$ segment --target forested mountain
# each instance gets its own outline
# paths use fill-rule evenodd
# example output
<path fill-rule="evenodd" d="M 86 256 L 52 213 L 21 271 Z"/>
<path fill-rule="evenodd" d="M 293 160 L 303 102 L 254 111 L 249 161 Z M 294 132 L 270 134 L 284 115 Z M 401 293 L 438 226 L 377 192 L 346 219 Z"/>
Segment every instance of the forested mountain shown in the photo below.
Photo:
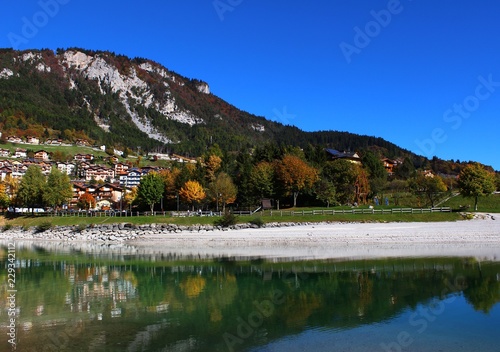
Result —
<path fill-rule="evenodd" d="M 44 138 L 60 138 L 70 141 L 81 138 L 97 143 L 145 151 L 158 150 L 199 157 L 212 144 L 216 143 L 225 151 L 240 151 L 270 142 L 306 147 L 311 145 L 352 151 L 370 148 L 387 157 L 397 157 L 410 156 L 417 165 L 425 160 L 381 138 L 336 131 L 305 132 L 293 126 L 284 125 L 243 111 L 210 93 L 209 85 L 199 80 L 184 77 L 151 60 L 140 58 L 133 59 L 109 52 L 100 52 L 71 48 L 64 50 L 39 50 L 17 51 L 10 49 L 0 49 L 0 128 L 5 134 L 28 135 Z"/>

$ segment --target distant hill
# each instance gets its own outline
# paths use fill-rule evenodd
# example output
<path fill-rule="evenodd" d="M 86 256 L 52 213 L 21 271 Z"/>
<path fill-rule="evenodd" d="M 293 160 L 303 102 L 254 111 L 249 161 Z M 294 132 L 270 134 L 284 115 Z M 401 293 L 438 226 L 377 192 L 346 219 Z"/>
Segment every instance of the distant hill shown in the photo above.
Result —
<path fill-rule="evenodd" d="M 72 48 L 65 50 L 37 50 L 17 51 L 10 49 L 0 49 L 0 127 L 4 134 L 33 135 L 43 138 L 60 138 L 71 141 L 82 138 L 103 144 L 145 151 L 160 150 L 194 156 L 200 155 L 214 142 L 227 151 L 245 150 L 268 142 L 283 143 L 303 147 L 310 145 L 330 147 L 340 150 L 355 151 L 370 148 L 390 158 L 410 156 L 417 165 L 427 160 L 381 138 L 336 131 L 305 132 L 295 127 L 268 120 L 241 110 L 211 93 L 208 83 L 195 79 L 186 78 L 149 59 L 127 57 L 109 52 L 100 52 Z"/>

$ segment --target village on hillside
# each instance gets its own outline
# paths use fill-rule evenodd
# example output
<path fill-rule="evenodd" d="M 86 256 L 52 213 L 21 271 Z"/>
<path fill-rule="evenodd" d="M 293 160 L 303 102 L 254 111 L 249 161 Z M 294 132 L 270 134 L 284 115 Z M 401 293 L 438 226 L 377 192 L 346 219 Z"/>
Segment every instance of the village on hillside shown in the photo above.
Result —
<path fill-rule="evenodd" d="M 160 173 L 170 171 L 175 164 L 192 165 L 195 170 L 199 164 L 203 170 L 209 168 L 210 161 L 204 157 L 190 158 L 174 154 L 154 153 L 150 152 L 145 156 L 125 155 L 123 151 L 104 146 L 91 146 L 88 141 L 79 139 L 71 143 L 58 139 L 48 138 L 42 141 L 39 137 L 21 137 L 10 135 L 1 139 L 4 143 L 0 151 L 0 181 L 6 185 L 11 181 L 17 182 L 21 180 L 30 166 L 37 166 L 43 175 L 48 176 L 53 168 L 57 168 L 61 173 L 68 175 L 72 189 L 72 197 L 63 208 L 68 210 L 81 208 L 82 195 L 91 196 L 93 200 L 91 209 L 101 211 L 125 210 L 130 203 L 126 196 L 133 194 L 143 178 L 152 172 Z M 314 184 L 320 177 L 319 170 L 306 164 L 311 173 L 308 187 L 314 191 L 318 200 L 330 204 L 366 204 L 371 201 L 377 206 L 380 200 L 375 190 L 369 185 L 370 177 L 376 177 L 369 172 L 369 165 L 364 165 L 364 159 L 356 152 L 326 148 L 321 150 L 324 160 L 331 161 L 344 160 L 357 175 L 351 181 L 343 195 L 337 184 L 331 186 L 328 182 L 346 183 L 342 180 L 321 182 Z M 404 166 L 405 160 L 372 155 L 381 169 L 383 182 L 397 178 L 396 172 Z M 456 175 L 447 175 L 435 174 L 431 170 L 421 169 L 417 174 L 426 178 L 433 178 L 438 175 L 437 183 L 442 182 L 441 177 L 456 179 Z M 291 169 L 283 168 L 285 174 L 293 174 L 293 169 L 303 168 L 292 159 Z M 294 190 L 292 186 L 286 193 L 294 195 L 293 206 L 295 206 L 299 190 Z M 59 155 L 65 147 L 72 147 L 72 153 L 64 152 L 64 159 Z M 260 193 L 257 198 L 261 200 L 270 196 L 269 189 L 265 189 L 268 194 Z M 12 205 L 10 209 L 19 212 L 30 211 L 26 208 L 16 208 Z M 288 176 L 282 174 L 280 182 L 286 185 Z M 257 163 L 254 167 L 257 174 L 262 163 Z M 228 198 L 224 204 L 230 204 L 229 198 L 236 200 L 235 196 Z M 446 190 L 446 186 L 442 185 L 438 191 Z M 388 204 L 388 200 L 384 197 L 384 204 Z M 216 164 L 220 167 L 221 158 Z M 430 199 L 433 206 L 434 199 Z M 39 207 L 40 212 L 45 210 Z M 261 185 L 264 189 L 269 187 Z M 332 187 L 337 189 L 334 193 Z M 301 191 L 305 190 L 304 184 Z M 345 175 L 340 177 L 351 177 Z M 372 198 L 368 199 L 370 193 Z"/>
<path fill-rule="evenodd" d="M 13 145 L 22 144 L 27 148 L 16 147 L 13 151 L 0 147 L 0 178 L 2 182 L 8 179 L 21 179 L 30 165 L 35 165 L 40 168 L 43 174 L 47 177 L 53 167 L 71 177 L 71 183 L 73 187 L 73 196 L 67 208 L 76 208 L 81 195 L 87 193 L 93 196 L 96 201 L 96 210 L 122 209 L 122 197 L 140 184 L 141 178 L 153 171 L 161 171 L 162 167 L 154 166 L 135 166 L 130 162 L 120 162 L 117 156 L 124 153 L 118 150 L 114 150 L 114 154 L 102 159 L 98 163 L 93 153 L 79 153 L 72 156 L 72 160 L 66 161 L 57 161 L 51 160 L 51 153 L 43 149 L 34 149 L 30 154 L 27 149 L 36 146 L 72 146 L 91 147 L 86 140 L 79 140 L 74 144 L 68 144 L 59 139 L 47 139 L 42 144 L 38 137 L 29 137 L 23 138 L 15 136 L 9 136 L 4 139 Z M 198 159 L 172 154 L 150 153 L 149 157 L 153 160 L 164 160 L 181 163 L 196 163 Z M 100 151 L 105 151 L 105 146 L 99 146 L 94 149 Z"/>

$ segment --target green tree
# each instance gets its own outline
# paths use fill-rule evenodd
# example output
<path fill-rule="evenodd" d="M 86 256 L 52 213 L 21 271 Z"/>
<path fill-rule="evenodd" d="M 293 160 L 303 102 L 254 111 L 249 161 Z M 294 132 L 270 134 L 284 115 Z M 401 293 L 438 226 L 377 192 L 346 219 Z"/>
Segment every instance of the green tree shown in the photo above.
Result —
<path fill-rule="evenodd" d="M 327 204 L 327 208 L 328 207 L 336 202 L 336 192 L 334 184 L 330 181 L 325 179 L 319 179 L 314 186 L 314 193 L 316 194 L 316 198 L 321 201 Z"/>
<path fill-rule="evenodd" d="M 355 171 L 355 164 L 343 159 L 337 159 L 326 164 L 321 171 L 321 176 L 332 183 L 335 187 L 337 201 L 343 204 L 352 203 L 356 194 L 355 185 L 357 177 L 357 173 Z"/>
<path fill-rule="evenodd" d="M 259 201 L 258 197 L 254 192 L 251 180 L 251 173 L 253 166 L 251 158 L 249 154 L 245 152 L 240 152 L 235 159 L 234 170 L 231 175 L 234 175 L 233 179 L 238 190 L 238 196 L 237 201 L 241 206 L 248 207 L 252 207 L 256 205 Z"/>
<path fill-rule="evenodd" d="M 266 161 L 262 161 L 252 167 L 250 174 L 250 183 L 252 188 L 252 192 L 261 199 L 263 198 L 272 197 L 274 194 L 274 169 L 272 164 Z"/>
<path fill-rule="evenodd" d="M 387 184 L 386 189 L 390 194 L 391 192 L 394 201 L 394 205 L 399 206 L 399 201 L 407 190 L 408 188 L 408 182 L 405 180 L 394 179 Z"/>
<path fill-rule="evenodd" d="M 458 187 L 462 196 L 467 197 L 474 198 L 475 202 L 474 209 L 476 212 L 478 209 L 478 198 L 489 195 L 495 191 L 495 177 L 494 173 L 488 171 L 481 165 L 477 163 L 467 165 L 460 173 L 458 181 Z"/>
<path fill-rule="evenodd" d="M 415 194 L 420 197 L 424 197 L 428 200 L 431 207 L 434 207 L 437 200 L 442 197 L 447 188 L 443 180 L 440 176 L 427 176 L 420 174 L 409 181 L 410 190 Z"/>
<path fill-rule="evenodd" d="M 387 179 L 387 172 L 382 162 L 373 152 L 368 150 L 363 154 L 362 158 L 362 162 L 363 166 L 367 169 L 371 178 L 376 178 Z"/>
<path fill-rule="evenodd" d="M 364 167 L 368 172 L 369 176 L 369 182 L 371 193 L 372 195 L 376 195 L 383 190 L 386 185 L 388 175 L 386 170 L 381 160 L 371 151 L 366 151 L 362 158 L 362 163 Z"/>
<path fill-rule="evenodd" d="M 397 178 L 406 180 L 415 175 L 415 168 L 410 158 L 406 157 L 403 161 L 403 163 L 399 165 L 395 168 L 395 175 Z"/>
<path fill-rule="evenodd" d="M 69 200 L 70 200 L 73 194 L 71 183 L 68 175 L 62 172 L 54 166 L 48 176 L 45 189 L 43 193 L 43 199 L 45 204 L 51 206 L 55 209 L 61 206 Z"/>
<path fill-rule="evenodd" d="M 154 209 L 154 205 L 160 201 L 163 195 L 164 191 L 164 184 L 163 180 L 160 175 L 154 172 L 151 172 L 142 178 L 140 183 L 137 189 L 137 197 L 141 202 L 150 206 L 151 211 L 152 213 Z"/>
<path fill-rule="evenodd" d="M 40 168 L 33 165 L 28 167 L 25 174 L 22 178 L 20 182 L 17 194 L 17 199 L 20 204 L 21 205 L 32 209 L 32 215 L 34 212 L 34 207 L 43 205 L 43 195 L 45 187 L 46 182 L 45 177 L 42 173 Z"/>
<path fill-rule="evenodd" d="M 230 176 L 224 172 L 221 172 L 216 178 L 209 186 L 209 192 L 210 196 L 213 200 L 217 202 L 217 207 L 218 209 L 219 200 L 222 205 L 222 211 L 225 212 L 225 208 L 227 204 L 233 203 L 236 199 L 237 193 L 237 189 L 232 180 Z"/>

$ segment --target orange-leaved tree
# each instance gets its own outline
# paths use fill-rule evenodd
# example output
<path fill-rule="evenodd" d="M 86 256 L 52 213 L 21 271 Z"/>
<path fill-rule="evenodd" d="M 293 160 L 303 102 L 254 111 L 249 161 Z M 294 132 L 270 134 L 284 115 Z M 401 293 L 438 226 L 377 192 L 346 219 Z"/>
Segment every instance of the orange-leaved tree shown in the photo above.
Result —
<path fill-rule="evenodd" d="M 202 201 L 207 196 L 202 186 L 199 182 L 190 180 L 183 185 L 179 191 L 179 196 L 183 202 L 187 203 L 192 204 L 193 210 L 196 202 Z"/>
<path fill-rule="evenodd" d="M 78 202 L 78 206 L 81 208 L 88 210 L 91 208 L 94 208 L 96 204 L 96 200 L 95 199 L 91 194 L 87 193 L 84 193 L 79 197 Z"/>
<path fill-rule="evenodd" d="M 222 159 L 218 156 L 213 154 L 206 157 L 205 161 L 205 165 L 206 177 L 208 182 L 212 182 L 215 180 L 216 176 L 217 173 L 220 168 L 222 163 Z"/>
<path fill-rule="evenodd" d="M 287 154 L 281 160 L 276 163 L 276 178 L 287 194 L 293 194 L 293 206 L 296 207 L 297 198 L 300 192 L 312 187 L 318 178 L 318 170 L 308 165 L 307 163 L 297 156 Z"/>
<path fill-rule="evenodd" d="M 160 171 L 159 174 L 160 176 L 163 180 L 165 187 L 165 195 L 167 199 L 175 199 L 176 197 L 177 190 L 176 186 L 177 180 L 181 172 L 180 168 L 174 167 L 171 169 L 165 169 Z"/>

